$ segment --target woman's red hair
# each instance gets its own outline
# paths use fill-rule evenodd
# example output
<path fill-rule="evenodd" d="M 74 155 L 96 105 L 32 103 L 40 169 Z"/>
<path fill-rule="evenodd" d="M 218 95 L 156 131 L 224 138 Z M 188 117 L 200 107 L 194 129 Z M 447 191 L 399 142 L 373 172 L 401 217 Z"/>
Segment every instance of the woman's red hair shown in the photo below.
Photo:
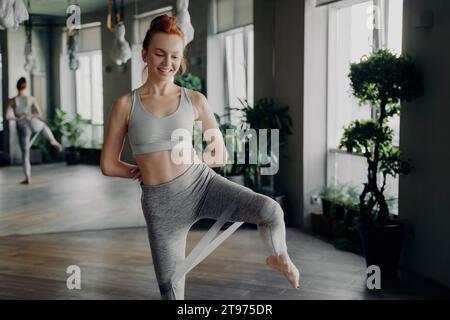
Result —
<path fill-rule="evenodd" d="M 175 17 L 167 15 L 168 14 L 163 14 L 153 19 L 143 41 L 143 45 L 142 46 L 144 50 L 148 49 L 150 42 L 152 38 L 155 33 L 162 33 L 179 36 L 182 40 L 184 45 L 184 35 L 180 28 L 178 27 L 177 22 Z M 184 56 L 181 63 L 182 74 L 186 71 L 187 66 Z"/>

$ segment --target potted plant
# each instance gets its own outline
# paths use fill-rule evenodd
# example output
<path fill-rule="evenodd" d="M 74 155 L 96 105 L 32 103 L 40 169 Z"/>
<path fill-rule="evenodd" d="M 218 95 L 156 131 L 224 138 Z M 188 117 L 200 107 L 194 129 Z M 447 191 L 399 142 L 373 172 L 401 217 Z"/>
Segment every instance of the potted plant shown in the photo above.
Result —
<path fill-rule="evenodd" d="M 321 199 L 322 207 L 322 211 L 324 215 L 333 218 L 341 219 L 344 215 L 345 187 L 342 185 L 336 184 L 327 185 L 321 188 L 319 195 Z"/>
<path fill-rule="evenodd" d="M 345 184 L 330 183 L 320 188 L 319 196 L 322 204 L 322 214 L 317 214 L 311 217 L 314 221 L 314 230 L 327 236 L 334 239 L 340 235 L 345 225 L 347 218 L 357 203 L 358 195 L 356 188 L 357 187 Z"/>
<path fill-rule="evenodd" d="M 65 138 L 66 138 L 69 145 L 65 153 L 65 157 L 67 165 L 74 165 L 80 163 L 80 153 L 79 149 L 84 143 L 80 138 L 84 130 L 83 126 L 89 122 L 82 118 L 78 112 L 72 120 L 68 120 L 63 122 L 62 131 Z"/>
<path fill-rule="evenodd" d="M 60 108 L 57 108 L 54 116 L 49 126 L 54 135 L 56 140 L 61 142 L 64 135 L 64 133 L 63 128 L 66 121 L 66 117 L 67 113 Z M 50 154 L 52 158 L 53 159 L 57 161 L 64 161 L 64 153 L 56 150 L 52 148 L 51 150 L 50 148 Z"/>
<path fill-rule="evenodd" d="M 203 88 L 201 79 L 198 77 L 190 73 L 186 73 L 184 74 L 175 76 L 174 83 L 182 87 L 183 87 L 201 92 Z"/>
<path fill-rule="evenodd" d="M 220 116 L 215 113 L 215 117 L 218 124 L 219 124 L 219 128 L 223 136 L 225 143 L 232 144 L 234 145 L 234 153 L 229 155 L 229 157 L 232 162 L 227 164 L 223 167 L 217 168 L 217 172 L 219 173 L 231 181 L 232 181 L 241 185 L 245 185 L 245 164 L 237 163 L 237 159 L 236 155 L 241 151 L 242 146 L 239 142 L 241 139 L 241 133 L 239 129 L 235 126 L 230 123 L 222 121 Z M 231 130 L 231 134 L 227 133 L 227 130 Z"/>
<path fill-rule="evenodd" d="M 355 120 L 345 130 L 339 147 L 348 151 L 362 154 L 366 159 L 368 165 L 367 174 L 367 180 L 363 185 L 363 189 L 359 196 L 359 202 L 358 206 L 361 238 L 367 265 L 378 265 L 383 276 L 396 277 L 398 262 L 402 247 L 404 228 L 403 223 L 397 220 L 390 214 L 388 204 L 385 198 L 386 178 L 389 174 L 394 177 L 400 174 L 407 174 L 410 168 L 409 161 L 404 158 L 399 149 L 392 145 L 393 130 L 389 128 L 387 124 L 390 117 L 400 113 L 400 101 L 409 101 L 418 95 L 420 88 L 420 80 L 418 72 L 412 60 L 407 56 L 397 56 L 384 49 L 379 49 L 357 63 L 351 64 L 349 76 L 353 95 L 357 97 L 361 103 L 368 103 L 376 109 L 376 120 Z"/>
<path fill-rule="evenodd" d="M 362 250 L 361 245 L 361 241 L 359 233 L 359 212 L 358 210 L 359 194 L 356 186 L 347 185 L 342 203 L 344 210 L 344 214 L 338 228 L 334 231 L 334 244 L 337 249 L 349 251 L 360 254 Z"/>
<path fill-rule="evenodd" d="M 215 118 L 217 122 L 225 143 L 230 143 L 235 145 L 234 154 L 229 154 L 229 160 L 233 160 L 232 163 L 227 164 L 223 167 L 216 167 L 212 169 L 221 175 L 234 182 L 245 186 L 244 172 L 245 168 L 245 164 L 240 164 L 235 161 L 236 155 L 240 150 L 240 144 L 236 142 L 240 139 L 240 133 L 237 127 L 227 122 L 222 121 L 220 116 L 218 114 L 214 113 Z M 194 128 L 195 133 L 193 139 L 193 145 L 198 149 L 201 147 L 202 151 L 207 147 L 207 143 L 203 139 L 199 128 L 196 125 Z M 231 133 L 233 134 L 227 134 L 227 130 L 232 130 Z"/>
<path fill-rule="evenodd" d="M 225 115 L 229 115 L 232 112 L 237 112 L 240 124 L 239 129 L 245 137 L 246 129 L 255 129 L 257 133 L 259 129 L 268 129 L 267 140 L 267 153 L 260 149 L 258 144 L 256 159 L 258 163 L 252 164 L 247 160 L 253 157 L 252 151 L 247 148 L 248 144 L 245 145 L 246 151 L 246 158 L 245 173 L 248 186 L 257 191 L 275 195 L 273 176 L 269 176 L 269 190 L 265 190 L 264 186 L 261 181 L 261 168 L 267 166 L 280 164 L 276 154 L 272 154 L 271 149 L 271 129 L 279 129 L 279 141 L 278 145 L 281 146 L 285 144 L 286 134 L 291 134 L 292 120 L 288 112 L 289 106 L 279 108 L 275 106 L 273 99 L 264 98 L 260 99 L 251 107 L 246 99 L 243 100 L 238 98 L 243 108 L 236 108 L 226 107 L 226 111 L 231 111 Z M 263 159 L 269 159 L 269 165 L 263 165 Z"/>
<path fill-rule="evenodd" d="M 33 132 L 32 137 L 33 137 L 37 134 L 37 136 L 34 140 L 30 148 L 30 163 L 33 164 L 39 164 L 43 162 L 43 154 L 45 153 L 49 154 L 48 153 L 45 148 L 45 142 L 42 137 L 40 133 L 34 133 Z"/>

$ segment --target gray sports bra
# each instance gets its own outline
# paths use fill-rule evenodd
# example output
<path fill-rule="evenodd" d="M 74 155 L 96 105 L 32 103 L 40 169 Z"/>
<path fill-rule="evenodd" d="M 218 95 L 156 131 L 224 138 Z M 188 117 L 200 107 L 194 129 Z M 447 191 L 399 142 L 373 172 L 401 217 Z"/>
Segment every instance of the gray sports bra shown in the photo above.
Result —
<path fill-rule="evenodd" d="M 195 116 L 191 102 L 185 88 L 182 86 L 180 101 L 177 110 L 171 114 L 165 117 L 156 116 L 145 109 L 142 103 L 137 89 L 132 91 L 132 107 L 129 118 L 128 127 L 128 136 L 133 154 L 141 154 L 164 150 L 170 150 L 177 145 L 192 148 L 192 139 Z"/>
<path fill-rule="evenodd" d="M 17 96 L 15 99 L 15 106 L 13 109 L 15 116 L 24 115 L 31 115 L 32 113 L 32 109 L 30 104 L 29 106 L 29 101 L 28 96 L 24 96 L 26 95 L 22 96 Z"/>

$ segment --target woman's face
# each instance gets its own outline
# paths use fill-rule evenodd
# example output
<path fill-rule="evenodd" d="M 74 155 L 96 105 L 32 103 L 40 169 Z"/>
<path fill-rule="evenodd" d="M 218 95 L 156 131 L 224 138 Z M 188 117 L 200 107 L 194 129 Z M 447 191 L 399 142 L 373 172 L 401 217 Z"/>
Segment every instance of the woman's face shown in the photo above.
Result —
<path fill-rule="evenodd" d="M 142 49 L 142 55 L 143 61 L 147 63 L 149 75 L 158 78 L 162 80 L 166 80 L 174 76 L 179 70 L 183 56 L 183 42 L 182 38 L 176 35 L 170 35 L 162 33 L 156 33 L 151 40 L 147 50 Z"/>

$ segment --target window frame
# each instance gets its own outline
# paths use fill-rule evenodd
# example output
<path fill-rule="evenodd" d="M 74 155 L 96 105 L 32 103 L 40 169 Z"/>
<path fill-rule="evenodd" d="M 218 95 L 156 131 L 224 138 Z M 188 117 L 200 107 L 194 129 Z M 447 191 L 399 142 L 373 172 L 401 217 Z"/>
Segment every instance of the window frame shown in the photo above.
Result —
<path fill-rule="evenodd" d="M 344 0 L 328 5 L 327 22 L 327 81 L 326 116 L 327 120 L 326 127 L 326 184 L 334 183 L 338 182 L 337 169 L 336 171 L 337 162 L 336 157 L 340 154 L 346 154 L 353 157 L 364 158 L 363 154 L 353 152 L 349 152 L 335 147 L 335 143 L 338 134 L 336 119 L 337 113 L 335 101 L 336 99 L 336 82 L 335 84 L 337 65 L 337 54 L 336 45 L 338 40 L 336 24 L 338 11 L 351 6 L 366 2 L 370 2 L 374 5 L 380 4 L 380 0 Z M 374 35 L 372 38 L 372 44 L 374 48 L 380 48 L 376 45 L 380 43 L 379 38 L 383 37 L 382 41 L 385 41 L 382 45 L 387 44 L 387 34 L 381 34 L 387 32 L 388 26 L 387 25 L 388 21 L 389 9 L 383 10 L 384 16 L 381 17 L 382 29 L 374 29 Z M 373 121 L 376 117 L 376 106 L 371 107 L 371 118 Z M 397 206 L 391 214 L 398 214 L 398 201 Z M 398 186 L 398 177 L 392 179 L 397 181 Z M 398 192 L 396 195 L 398 200 L 399 195 Z M 379 34 L 375 35 L 376 31 Z"/>
<path fill-rule="evenodd" d="M 95 126 L 103 126 L 104 124 L 104 120 L 102 119 L 101 123 L 98 123 L 93 121 L 94 117 L 94 108 L 95 102 L 94 104 L 93 97 L 94 95 L 92 94 L 94 89 L 92 85 L 91 85 L 91 102 L 90 115 L 90 119 L 87 119 L 89 124 Z M 90 67 L 92 67 L 93 63 L 92 59 L 91 57 L 95 54 L 99 54 L 102 59 L 103 63 L 102 50 L 93 50 L 91 51 L 87 51 L 79 52 L 77 53 L 77 57 L 88 56 L 90 57 Z M 79 113 L 78 102 L 77 95 L 78 97 L 78 90 L 76 78 L 76 76 L 78 69 L 74 72 L 75 79 L 75 83 L 74 81 L 75 86 L 74 90 L 76 102 L 75 100 L 75 107 L 76 113 Z M 92 72 L 90 72 L 91 83 L 92 84 Z M 102 113 L 103 114 L 104 109 L 103 111 L 104 106 L 102 102 Z M 103 74 L 102 76 L 102 84 L 103 82 Z M 102 97 L 102 101 L 103 101 L 103 95 Z"/>
<path fill-rule="evenodd" d="M 245 69 L 246 98 L 250 106 L 252 106 L 254 102 L 254 35 L 254 23 L 249 24 L 225 31 L 217 33 L 216 35 L 222 35 L 224 43 L 223 47 L 225 51 L 224 54 L 224 62 L 225 66 L 224 71 L 224 85 L 225 83 L 224 92 L 225 100 L 227 105 L 233 107 L 243 107 L 241 106 L 232 106 L 230 102 L 230 89 L 228 85 L 229 81 L 228 64 L 227 60 L 226 47 L 227 37 L 236 35 L 237 34 L 242 34 L 243 44 L 243 52 L 245 59 L 246 64 Z M 248 62 L 249 52 L 249 38 L 248 36 L 249 32 L 253 32 L 253 60 L 251 66 Z M 232 121 L 230 114 L 227 120 Z"/>

